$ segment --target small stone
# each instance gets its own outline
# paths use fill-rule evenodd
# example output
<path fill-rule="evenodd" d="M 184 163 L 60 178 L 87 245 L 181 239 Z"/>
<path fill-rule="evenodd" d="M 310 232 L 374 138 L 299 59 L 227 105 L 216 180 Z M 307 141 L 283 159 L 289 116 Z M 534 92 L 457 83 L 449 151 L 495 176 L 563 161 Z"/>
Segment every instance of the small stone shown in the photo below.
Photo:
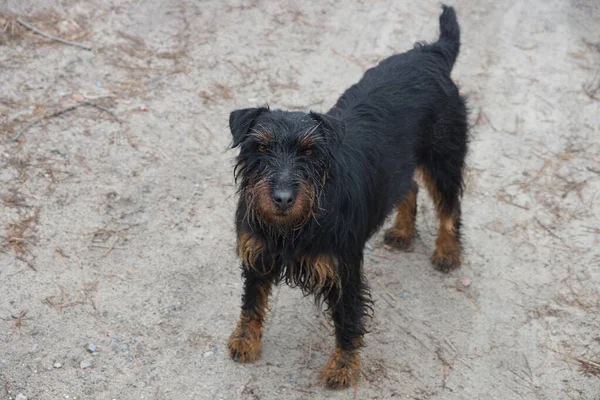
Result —
<path fill-rule="evenodd" d="M 15 400 L 27 400 L 27 398 L 24 394 L 20 393 L 16 395 Z"/>
<path fill-rule="evenodd" d="M 95 345 L 93 344 L 88 344 L 86 347 L 87 350 L 92 353 L 96 353 L 97 349 Z"/>
<path fill-rule="evenodd" d="M 208 358 L 208 357 L 212 357 L 214 354 L 215 353 L 211 350 L 209 351 L 207 351 L 203 353 L 203 357 Z"/>
<path fill-rule="evenodd" d="M 61 35 L 65 35 L 67 36 L 72 35 L 82 28 L 76 23 L 76 22 L 68 20 L 62 20 L 64 21 L 60 21 L 57 25 L 57 29 Z"/>
<path fill-rule="evenodd" d="M 112 350 L 116 352 L 121 351 L 129 351 L 129 345 L 126 343 L 120 343 L 118 339 L 114 337 L 112 338 L 111 339 L 111 346 Z"/>
<path fill-rule="evenodd" d="M 80 368 L 85 369 L 92 367 L 93 363 L 93 359 L 91 358 L 86 358 L 80 362 Z"/>
<path fill-rule="evenodd" d="M 462 277 L 458 279 L 456 285 L 457 290 L 461 291 L 465 291 L 472 283 L 472 280 L 468 277 Z"/>
<path fill-rule="evenodd" d="M 55 362 L 53 365 L 54 368 L 58 368 L 57 369 L 62 367 L 62 364 L 59 362 Z"/>
<path fill-rule="evenodd" d="M 207 65 L 208 65 L 210 69 L 212 69 L 216 67 L 218 63 L 217 59 L 213 56 L 209 56 L 205 61 Z"/>

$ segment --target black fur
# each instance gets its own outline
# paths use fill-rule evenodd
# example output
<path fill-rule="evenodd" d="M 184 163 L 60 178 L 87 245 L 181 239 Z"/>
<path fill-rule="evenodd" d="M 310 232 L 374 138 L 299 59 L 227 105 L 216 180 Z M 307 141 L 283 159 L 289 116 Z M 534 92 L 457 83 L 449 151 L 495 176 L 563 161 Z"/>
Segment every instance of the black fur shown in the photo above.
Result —
<path fill-rule="evenodd" d="M 262 283 L 284 281 L 324 300 L 332 311 L 338 346 L 346 350 L 357 349 L 365 332 L 365 319 L 370 309 L 370 295 L 362 270 L 364 244 L 381 226 L 386 218 L 412 187 L 415 170 L 419 167 L 428 173 L 441 193 L 442 207 L 449 213 L 458 209 L 463 184 L 462 173 L 467 147 L 467 113 L 464 99 L 449 76 L 460 47 L 459 29 L 454 10 L 445 6 L 440 19 L 440 38 L 434 44 L 418 44 L 411 51 L 389 57 L 367 71 L 360 81 L 348 89 L 327 114 L 280 111 L 263 108 L 238 110 L 231 113 L 230 122 L 234 147 L 240 147 L 235 174 L 241 192 L 235 221 L 238 235 L 249 234 L 259 239 L 263 246 L 254 268 L 244 265 L 244 277 L 251 287 Z M 250 201 L 256 182 L 266 180 L 270 193 L 277 187 L 293 188 L 296 194 L 300 185 L 307 182 L 311 187 L 314 201 L 308 219 L 287 223 L 285 217 L 268 219 Z M 310 266 L 301 265 L 299 261 L 326 254 L 335 257 L 339 285 L 323 285 L 310 278 Z M 298 145 L 304 135 L 311 135 L 310 155 Z M 247 293 L 243 297 L 243 309 L 253 309 L 253 297 Z M 266 132 L 271 136 L 267 146 L 261 147 L 257 136 Z"/>

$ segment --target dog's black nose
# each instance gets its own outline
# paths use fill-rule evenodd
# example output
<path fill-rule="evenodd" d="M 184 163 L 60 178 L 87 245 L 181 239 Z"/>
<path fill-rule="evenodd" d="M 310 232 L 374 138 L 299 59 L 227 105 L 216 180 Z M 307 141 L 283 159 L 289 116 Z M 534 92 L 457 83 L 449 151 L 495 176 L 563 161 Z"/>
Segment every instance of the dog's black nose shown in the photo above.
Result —
<path fill-rule="evenodd" d="M 272 197 L 273 201 L 277 207 L 281 210 L 285 211 L 292 206 L 295 199 L 294 192 L 290 187 L 285 189 L 277 189 L 273 191 Z"/>

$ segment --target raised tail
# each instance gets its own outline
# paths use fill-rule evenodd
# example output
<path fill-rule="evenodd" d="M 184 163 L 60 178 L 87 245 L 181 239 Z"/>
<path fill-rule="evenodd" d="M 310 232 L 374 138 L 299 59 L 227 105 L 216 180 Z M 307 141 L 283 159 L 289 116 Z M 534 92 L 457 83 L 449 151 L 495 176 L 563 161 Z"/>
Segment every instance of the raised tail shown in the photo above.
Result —
<path fill-rule="evenodd" d="M 440 34 L 438 42 L 436 44 L 439 49 L 448 62 L 448 72 L 450 72 L 454 64 L 459 53 L 460 45 L 460 29 L 454 8 L 449 6 L 443 5 L 443 11 L 439 18 L 440 30 Z"/>

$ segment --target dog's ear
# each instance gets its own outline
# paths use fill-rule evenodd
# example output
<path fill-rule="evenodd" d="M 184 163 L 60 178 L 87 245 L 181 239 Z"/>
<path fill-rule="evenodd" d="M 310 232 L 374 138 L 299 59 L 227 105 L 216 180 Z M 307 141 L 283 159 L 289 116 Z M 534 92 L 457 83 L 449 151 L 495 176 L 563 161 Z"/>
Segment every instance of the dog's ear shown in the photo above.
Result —
<path fill-rule="evenodd" d="M 229 123 L 230 128 L 233 139 L 232 148 L 234 148 L 241 144 L 252 127 L 255 120 L 260 114 L 269 110 L 267 107 L 260 107 L 258 108 L 250 108 L 235 110 L 230 114 Z"/>
<path fill-rule="evenodd" d="M 340 140 L 345 130 L 345 122 L 338 118 L 330 115 L 318 113 L 311 110 L 310 114 L 311 118 L 315 120 L 319 123 L 321 128 L 325 133 L 327 139 L 334 143 Z"/>

